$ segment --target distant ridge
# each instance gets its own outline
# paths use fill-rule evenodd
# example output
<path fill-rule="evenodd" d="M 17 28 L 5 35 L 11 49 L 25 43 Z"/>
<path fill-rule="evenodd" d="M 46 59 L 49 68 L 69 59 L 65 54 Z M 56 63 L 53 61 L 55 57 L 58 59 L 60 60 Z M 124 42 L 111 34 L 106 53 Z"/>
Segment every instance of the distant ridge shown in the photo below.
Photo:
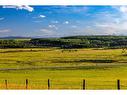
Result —
<path fill-rule="evenodd" d="M 48 39 L 52 38 L 56 38 L 69 39 L 69 38 L 72 39 L 80 39 L 86 37 L 127 37 L 127 36 L 119 35 L 79 35 L 75 36 L 70 36 L 56 37 L 44 37 L 38 36 L 32 37 L 18 36 L 12 36 L 0 37 L 0 39 L 36 39 L 37 37 L 37 39 L 41 38 L 39 39 L 43 38 L 45 38 L 43 39 L 47 38 L 45 39 L 50 38 Z"/>
<path fill-rule="evenodd" d="M 6 37 L 0 37 L 0 39 L 31 39 L 33 37 L 27 37 L 15 36 L 8 36 Z"/>
<path fill-rule="evenodd" d="M 0 39 L 29 39 L 42 38 L 61 38 L 59 37 L 44 37 L 38 36 L 32 37 L 28 37 L 16 36 L 9 36 L 5 37 L 0 37 Z"/>

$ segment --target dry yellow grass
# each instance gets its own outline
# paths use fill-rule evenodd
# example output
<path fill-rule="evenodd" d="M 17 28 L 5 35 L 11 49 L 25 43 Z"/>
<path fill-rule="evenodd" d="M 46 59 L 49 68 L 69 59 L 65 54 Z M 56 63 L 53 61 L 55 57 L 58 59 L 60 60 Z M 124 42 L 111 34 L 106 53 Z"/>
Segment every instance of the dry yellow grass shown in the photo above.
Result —
<path fill-rule="evenodd" d="M 122 54 L 122 49 L 89 49 L 65 50 L 53 48 L 34 48 L 32 49 L 0 49 L 0 89 L 5 89 L 5 85 L 4 80 L 7 79 L 8 81 L 8 89 L 25 89 L 25 79 L 28 78 L 29 80 L 29 84 L 28 88 L 31 89 L 47 89 L 47 80 L 50 79 L 51 81 L 51 89 L 82 89 L 82 80 L 86 78 L 86 89 L 116 89 L 116 83 L 117 79 L 121 79 L 121 88 L 126 90 L 127 86 L 127 56 Z"/>

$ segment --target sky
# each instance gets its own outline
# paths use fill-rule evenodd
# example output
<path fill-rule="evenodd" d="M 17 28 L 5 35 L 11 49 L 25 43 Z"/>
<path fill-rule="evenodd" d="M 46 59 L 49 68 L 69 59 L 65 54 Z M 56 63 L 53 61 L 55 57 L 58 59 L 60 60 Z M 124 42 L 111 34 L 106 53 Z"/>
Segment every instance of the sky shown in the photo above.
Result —
<path fill-rule="evenodd" d="M 127 35 L 127 6 L 73 6 L 43 6 L 33 6 L 23 5 L 19 6 L 7 5 L 5 6 L 0 6 L 0 37 L 14 36 L 29 37 L 60 37 L 67 36 L 86 35 Z"/>

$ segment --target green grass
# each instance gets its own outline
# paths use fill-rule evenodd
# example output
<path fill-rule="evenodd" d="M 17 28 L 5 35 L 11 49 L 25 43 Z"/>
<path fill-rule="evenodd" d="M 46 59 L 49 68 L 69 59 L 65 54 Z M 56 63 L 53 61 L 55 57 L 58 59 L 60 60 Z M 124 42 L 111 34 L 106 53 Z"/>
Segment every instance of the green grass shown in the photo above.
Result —
<path fill-rule="evenodd" d="M 47 79 L 51 79 L 51 89 L 82 89 L 82 80 L 86 78 L 86 89 L 116 89 L 116 80 L 119 79 L 121 80 L 121 89 L 127 89 L 127 56 L 122 55 L 122 49 L 81 49 L 65 50 L 53 48 L 34 48 L 32 49 L 0 49 L 0 89 L 4 89 L 5 88 L 4 81 L 6 78 L 8 81 L 8 88 L 11 89 L 25 89 L 25 79 L 28 78 L 29 80 L 29 89 L 47 89 Z"/>

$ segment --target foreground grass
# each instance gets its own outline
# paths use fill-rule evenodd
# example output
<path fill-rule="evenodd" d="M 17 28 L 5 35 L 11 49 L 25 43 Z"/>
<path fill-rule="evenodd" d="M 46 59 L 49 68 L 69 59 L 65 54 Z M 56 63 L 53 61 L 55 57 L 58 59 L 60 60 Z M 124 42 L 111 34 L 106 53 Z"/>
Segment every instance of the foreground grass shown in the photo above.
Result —
<path fill-rule="evenodd" d="M 4 80 L 7 79 L 9 84 L 8 85 L 9 89 L 25 89 L 25 78 L 29 79 L 29 89 L 47 89 L 47 79 L 51 79 L 51 89 L 82 89 L 82 80 L 86 78 L 86 89 L 116 89 L 116 81 L 117 79 L 121 79 L 121 88 L 123 89 L 127 89 L 127 64 L 126 66 L 127 61 L 126 56 L 123 56 L 122 51 L 121 49 L 111 49 L 103 50 L 93 49 L 86 49 L 68 50 L 64 50 L 52 48 L 38 49 L 34 48 L 36 49 L 1 49 L 0 52 L 0 88 L 5 89 Z"/>

